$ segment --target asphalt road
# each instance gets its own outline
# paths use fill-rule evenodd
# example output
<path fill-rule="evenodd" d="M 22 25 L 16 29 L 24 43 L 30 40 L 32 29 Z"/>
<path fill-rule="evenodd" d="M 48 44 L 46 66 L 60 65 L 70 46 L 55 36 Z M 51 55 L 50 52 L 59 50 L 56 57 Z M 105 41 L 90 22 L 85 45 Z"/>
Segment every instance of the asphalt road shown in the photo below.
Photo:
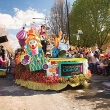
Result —
<path fill-rule="evenodd" d="M 106 76 L 93 75 L 90 80 L 88 88 L 84 88 L 81 86 L 80 86 L 73 88 L 69 86 L 66 88 L 60 91 L 38 91 L 30 90 L 28 89 L 15 84 L 15 81 L 13 77 L 13 68 L 11 72 L 11 73 L 6 76 L 6 78 L 0 78 L 0 110 L 110 110 L 110 78 Z"/>

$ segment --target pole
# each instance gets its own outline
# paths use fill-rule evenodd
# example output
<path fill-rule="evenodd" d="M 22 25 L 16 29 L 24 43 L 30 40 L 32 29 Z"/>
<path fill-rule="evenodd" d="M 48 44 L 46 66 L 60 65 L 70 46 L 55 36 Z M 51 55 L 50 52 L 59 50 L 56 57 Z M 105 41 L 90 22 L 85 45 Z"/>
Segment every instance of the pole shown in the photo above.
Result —
<path fill-rule="evenodd" d="M 69 45 L 70 43 L 70 31 L 69 20 L 68 7 L 67 0 L 66 0 L 66 4 L 67 12 L 67 31 L 68 29 L 67 35 L 69 38 Z"/>
<path fill-rule="evenodd" d="M 80 35 L 78 33 L 76 36 L 78 44 L 77 44 L 79 47 L 80 39 Z"/>
<path fill-rule="evenodd" d="M 79 39 L 78 41 L 78 48 L 79 46 Z"/>

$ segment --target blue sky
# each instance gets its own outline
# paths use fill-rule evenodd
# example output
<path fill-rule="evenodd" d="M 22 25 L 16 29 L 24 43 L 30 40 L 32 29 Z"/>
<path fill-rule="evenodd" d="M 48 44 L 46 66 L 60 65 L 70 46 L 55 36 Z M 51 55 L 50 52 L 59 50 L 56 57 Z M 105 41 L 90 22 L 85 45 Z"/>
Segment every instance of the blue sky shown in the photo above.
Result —
<path fill-rule="evenodd" d="M 16 38 L 16 34 L 19 30 L 20 31 L 24 24 L 25 24 L 29 25 L 32 21 L 33 23 L 33 17 L 44 18 L 49 16 L 50 12 L 50 10 L 54 2 L 54 0 L 0 0 L 0 24 L 4 25 L 6 29 L 7 33 L 8 32 L 11 43 L 14 44 L 12 43 L 16 44 L 15 47 L 16 49 L 19 45 Z M 73 4 L 74 0 L 67 0 L 71 5 Z M 40 25 L 40 23 L 45 21 L 42 20 L 35 20 L 36 23 L 37 21 Z"/>
<path fill-rule="evenodd" d="M 0 0 L 0 12 L 9 14 L 14 15 L 15 14 L 13 10 L 13 8 L 17 8 L 22 10 L 26 10 L 30 8 L 30 7 L 38 11 L 39 12 L 44 12 L 44 10 L 46 10 L 48 14 L 49 12 L 54 0 Z M 72 1 L 74 0 L 70 0 L 68 1 Z"/>

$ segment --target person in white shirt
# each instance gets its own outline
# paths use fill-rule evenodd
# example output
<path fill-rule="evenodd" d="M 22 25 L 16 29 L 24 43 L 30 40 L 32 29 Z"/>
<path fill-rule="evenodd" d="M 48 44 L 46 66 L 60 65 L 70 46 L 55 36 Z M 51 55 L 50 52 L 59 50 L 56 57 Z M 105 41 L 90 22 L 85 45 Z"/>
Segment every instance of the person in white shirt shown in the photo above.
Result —
<path fill-rule="evenodd" d="M 110 57 L 110 45 L 109 45 L 106 50 L 106 54 Z"/>
<path fill-rule="evenodd" d="M 98 59 L 96 54 L 95 54 L 92 59 L 93 65 L 94 65 L 93 68 L 93 73 L 97 73 L 97 66 L 99 63 L 99 59 Z"/>
<path fill-rule="evenodd" d="M 93 55 L 92 51 L 88 51 L 88 55 L 87 56 L 89 68 L 88 68 L 91 72 L 92 74 L 93 72 L 94 65 L 93 62 Z"/>

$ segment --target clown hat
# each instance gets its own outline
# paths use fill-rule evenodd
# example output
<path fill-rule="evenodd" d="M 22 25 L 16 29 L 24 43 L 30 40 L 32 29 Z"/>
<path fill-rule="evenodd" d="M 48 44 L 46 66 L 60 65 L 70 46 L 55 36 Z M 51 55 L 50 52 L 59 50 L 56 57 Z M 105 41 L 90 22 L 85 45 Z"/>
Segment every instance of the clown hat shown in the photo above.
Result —
<path fill-rule="evenodd" d="M 30 28 L 32 29 L 28 30 L 27 36 L 29 37 L 32 36 L 37 36 L 35 29 Z"/>

